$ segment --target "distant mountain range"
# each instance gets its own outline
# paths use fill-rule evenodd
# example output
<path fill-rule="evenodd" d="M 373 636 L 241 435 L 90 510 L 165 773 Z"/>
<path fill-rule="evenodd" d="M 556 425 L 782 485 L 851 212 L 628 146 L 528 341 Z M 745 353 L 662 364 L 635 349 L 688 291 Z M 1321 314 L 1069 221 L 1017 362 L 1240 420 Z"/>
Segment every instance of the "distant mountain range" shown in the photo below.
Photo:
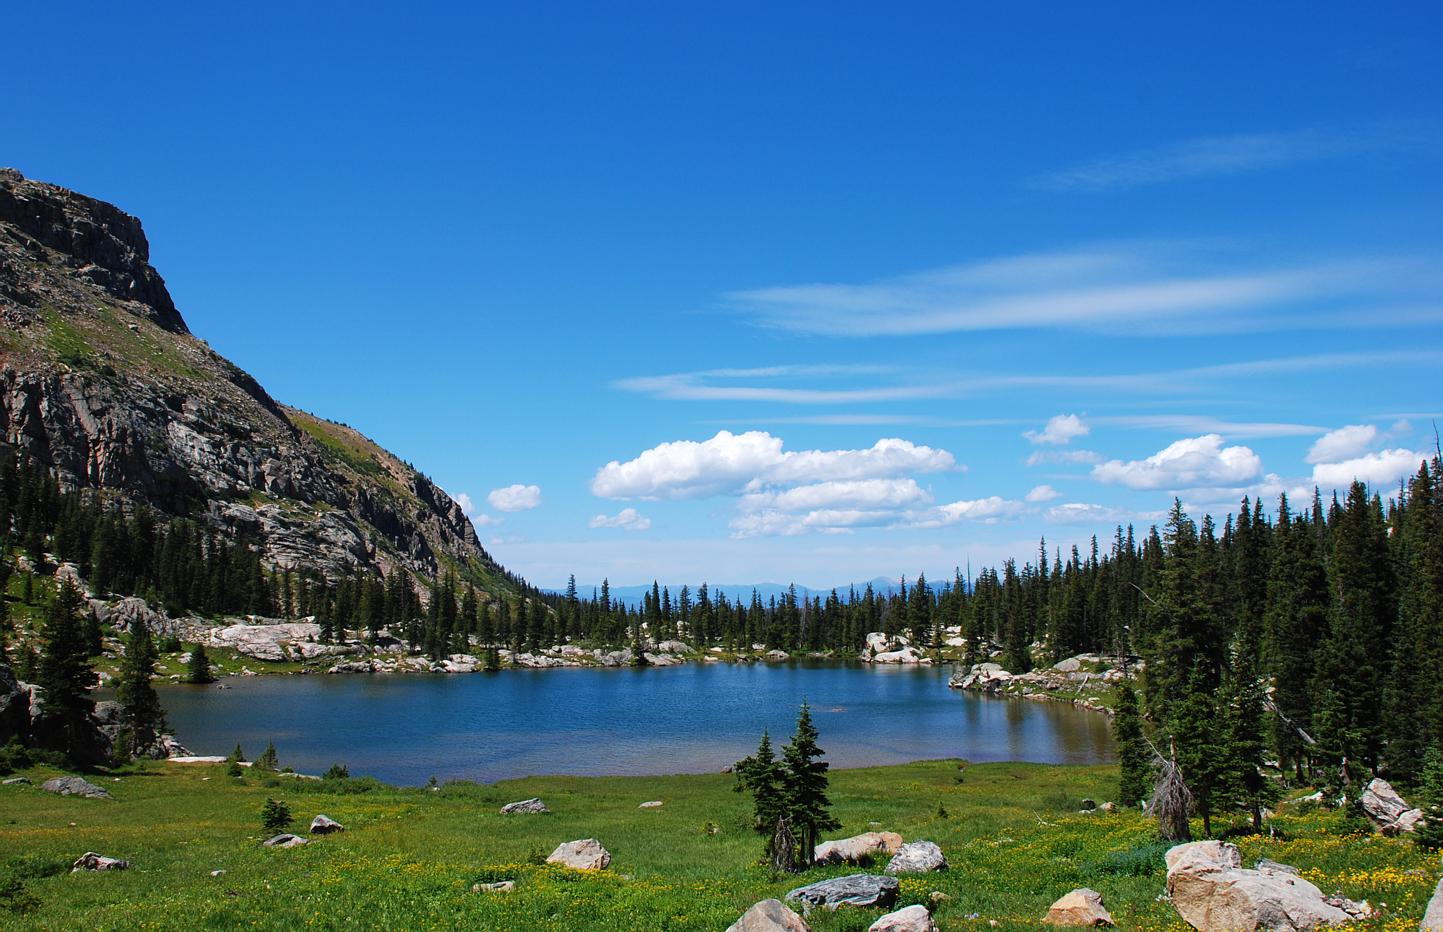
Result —
<path fill-rule="evenodd" d="M 719 592 L 724 592 L 733 603 L 739 598 L 748 603 L 754 589 L 765 603 L 775 596 L 780 599 L 790 587 L 786 584 L 772 583 L 716 584 L 708 583 L 708 590 L 714 601 Z M 843 600 L 854 585 L 859 596 L 870 583 L 876 595 L 890 595 L 900 590 L 900 581 L 877 576 L 871 580 L 854 583 L 845 583 L 834 587 Z M 632 607 L 639 606 L 652 588 L 651 584 L 610 587 L 610 598 Z M 826 600 L 832 588 L 814 588 L 796 585 L 798 598 L 810 599 L 814 596 Z M 672 599 L 676 599 L 683 585 L 690 586 L 693 600 L 700 583 L 660 583 L 670 591 Z M 578 593 L 584 598 L 591 596 L 593 589 L 599 593 L 601 584 L 584 584 L 577 582 Z M 548 592 L 562 593 L 565 589 L 549 589 Z"/>

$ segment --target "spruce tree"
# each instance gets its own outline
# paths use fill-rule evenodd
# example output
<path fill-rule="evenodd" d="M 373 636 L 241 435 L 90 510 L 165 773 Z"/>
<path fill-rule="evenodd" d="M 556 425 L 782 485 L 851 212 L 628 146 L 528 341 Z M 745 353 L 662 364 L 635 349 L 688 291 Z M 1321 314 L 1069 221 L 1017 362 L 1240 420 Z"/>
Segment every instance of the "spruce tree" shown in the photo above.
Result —
<path fill-rule="evenodd" d="M 59 725 L 66 751 L 73 750 L 84 731 L 86 719 L 93 713 L 94 705 L 89 696 L 89 689 L 96 684 L 96 675 L 91 665 L 81 626 L 80 612 L 84 602 L 83 596 L 68 578 L 61 581 L 47 609 L 41 632 L 42 647 L 38 663 L 36 681 L 45 691 L 45 717 Z"/>
<path fill-rule="evenodd" d="M 1227 722 L 1203 671 L 1199 669 L 1190 677 L 1187 691 L 1171 711 L 1169 721 L 1175 742 L 1177 761 L 1198 813 L 1203 819 L 1205 836 L 1212 836 L 1211 821 L 1213 814 L 1226 805 L 1232 771 L 1227 752 Z"/>
<path fill-rule="evenodd" d="M 262 754 L 257 759 L 254 763 L 254 768 L 259 771 L 268 771 L 273 772 L 279 769 L 278 754 L 273 742 L 270 742 Z"/>
<path fill-rule="evenodd" d="M 124 655 L 121 660 L 116 686 L 116 697 L 121 706 L 122 737 L 114 751 L 117 757 L 128 758 L 146 753 L 154 744 L 165 725 L 165 715 L 159 698 L 151 682 L 155 669 L 157 654 L 149 629 L 143 619 L 136 619 L 126 643 Z"/>
<path fill-rule="evenodd" d="M 1116 687 L 1116 707 L 1113 722 L 1113 732 L 1120 766 L 1119 801 L 1123 806 L 1135 806 L 1147 797 L 1152 787 L 1152 755 L 1144 737 L 1136 693 L 1129 682 L 1123 680 Z"/>
<path fill-rule="evenodd" d="M 795 732 L 791 740 L 783 749 L 782 762 L 786 795 L 785 804 L 788 820 L 800 846 L 801 863 L 808 865 L 812 863 L 821 832 L 839 827 L 840 823 L 830 814 L 830 801 L 827 795 L 829 763 L 821 759 L 824 753 L 817 743 L 818 733 L 812 722 L 809 706 L 804 700 L 800 708 Z"/>
<path fill-rule="evenodd" d="M 774 754 L 768 732 L 764 731 L 757 752 L 752 756 L 737 762 L 734 768 L 736 781 L 734 791 L 751 793 L 754 803 L 753 829 L 766 836 L 773 832 L 777 819 L 784 816 L 785 802 L 784 771 Z"/>
<path fill-rule="evenodd" d="M 198 643 L 191 650 L 188 665 L 187 683 L 202 685 L 214 682 L 215 678 L 211 670 L 211 664 L 203 645 Z"/>

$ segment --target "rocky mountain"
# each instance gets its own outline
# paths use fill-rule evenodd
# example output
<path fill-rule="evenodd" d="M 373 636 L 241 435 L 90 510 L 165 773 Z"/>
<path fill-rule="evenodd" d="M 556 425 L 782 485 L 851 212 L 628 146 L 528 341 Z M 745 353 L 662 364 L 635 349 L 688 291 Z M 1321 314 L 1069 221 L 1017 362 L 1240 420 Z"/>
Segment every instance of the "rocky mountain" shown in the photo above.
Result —
<path fill-rule="evenodd" d="M 0 168 L 0 432 L 0 439 L 49 465 L 66 485 L 91 487 L 131 505 L 142 503 L 162 513 L 203 518 L 215 526 L 257 540 L 267 561 L 282 567 L 310 566 L 334 575 L 349 567 L 400 568 L 426 579 L 449 567 L 493 594 L 513 584 L 482 547 L 465 512 L 428 478 L 356 431 L 278 403 L 250 376 L 191 334 L 158 272 L 149 263 L 149 249 L 140 221 L 107 203 Z"/>

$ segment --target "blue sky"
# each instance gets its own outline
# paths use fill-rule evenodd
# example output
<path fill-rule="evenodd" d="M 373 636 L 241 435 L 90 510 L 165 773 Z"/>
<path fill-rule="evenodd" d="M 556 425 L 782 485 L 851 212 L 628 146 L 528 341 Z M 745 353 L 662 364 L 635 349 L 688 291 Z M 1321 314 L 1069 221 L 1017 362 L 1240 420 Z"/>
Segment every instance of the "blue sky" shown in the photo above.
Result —
<path fill-rule="evenodd" d="M 250 5 L 232 8 L 19 3 L 8 18 L 26 28 L 0 62 L 0 163 L 117 203 L 144 220 L 157 264 L 193 329 L 287 402 L 360 428 L 469 501 L 489 550 L 533 581 L 792 581 L 819 586 L 1032 556 L 1040 535 L 1063 548 L 1129 520 L 1145 527 L 1176 495 L 1195 510 L 1225 511 L 1242 495 L 1337 486 L 1357 474 L 1390 488 L 1432 444 L 1443 358 L 1442 103 L 1434 47 L 1443 19 L 1437 4 L 1212 5 L 1192 12 L 1141 4 L 1065 9 L 1039 4 L 786 4 Z"/>

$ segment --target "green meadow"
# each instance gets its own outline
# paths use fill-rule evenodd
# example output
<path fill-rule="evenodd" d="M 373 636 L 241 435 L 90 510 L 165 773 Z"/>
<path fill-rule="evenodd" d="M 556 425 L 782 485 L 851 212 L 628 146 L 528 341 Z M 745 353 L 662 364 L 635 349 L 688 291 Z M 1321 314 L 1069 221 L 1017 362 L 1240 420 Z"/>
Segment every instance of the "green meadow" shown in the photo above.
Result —
<path fill-rule="evenodd" d="M 0 926 L 20 929 L 301 928 L 722 930 L 755 901 L 856 868 L 820 867 L 799 876 L 775 877 L 758 864 L 762 841 L 747 829 L 749 799 L 733 791 L 731 775 L 528 778 L 490 785 L 452 783 L 433 790 L 393 788 L 365 779 L 311 781 L 283 775 L 226 776 L 224 766 L 152 762 L 87 777 L 112 792 L 114 801 L 55 796 L 38 790 L 39 782 L 59 771 L 43 767 L 24 772 L 35 784 L 0 786 Z M 948 871 L 902 878 L 900 907 L 943 893 L 935 918 L 946 929 L 1037 928 L 1051 901 L 1077 886 L 1099 890 L 1121 929 L 1185 929 L 1164 900 L 1163 845 L 1140 813 L 1079 813 L 1083 798 L 1111 798 L 1116 768 L 934 762 L 834 772 L 830 794 L 843 827 L 830 838 L 883 829 L 940 843 L 950 862 Z M 1236 836 L 1247 862 L 1265 856 L 1296 865 L 1324 890 L 1370 901 L 1383 913 L 1366 928 L 1413 929 L 1437 878 L 1439 860 L 1406 841 L 1349 833 L 1338 815 L 1295 804 L 1281 806 L 1269 836 Z M 289 850 L 265 849 L 259 813 L 268 797 L 288 803 L 301 835 L 318 812 L 338 819 L 348 830 Z M 558 842 L 597 837 L 614 855 L 609 871 L 582 874 L 540 864 Z M 865 930 L 882 912 L 872 908 L 811 915 L 816 930 Z M 127 871 L 70 874 L 71 861 L 88 850 L 130 860 Z M 535 795 L 547 802 L 552 814 L 501 816 L 501 804 Z M 472 893 L 472 884 L 505 879 L 518 882 L 510 894 Z M 660 809 L 638 809 L 647 800 L 664 801 Z"/>

